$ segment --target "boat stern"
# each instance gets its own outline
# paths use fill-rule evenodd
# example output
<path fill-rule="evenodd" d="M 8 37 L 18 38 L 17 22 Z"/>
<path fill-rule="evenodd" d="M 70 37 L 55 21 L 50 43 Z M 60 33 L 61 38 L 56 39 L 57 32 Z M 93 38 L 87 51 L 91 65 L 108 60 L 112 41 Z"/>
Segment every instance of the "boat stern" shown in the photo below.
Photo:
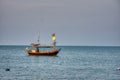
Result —
<path fill-rule="evenodd" d="M 27 47 L 26 46 L 26 50 L 28 53 L 32 51 Z"/>

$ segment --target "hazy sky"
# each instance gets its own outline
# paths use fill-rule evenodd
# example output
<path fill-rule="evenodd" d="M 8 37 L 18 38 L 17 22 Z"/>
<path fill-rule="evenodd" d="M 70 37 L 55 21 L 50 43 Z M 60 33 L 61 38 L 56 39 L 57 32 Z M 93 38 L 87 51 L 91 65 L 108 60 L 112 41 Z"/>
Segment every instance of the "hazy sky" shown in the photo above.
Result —
<path fill-rule="evenodd" d="M 36 42 L 37 40 L 38 33 L 40 32 L 40 41 L 43 43 L 51 43 L 51 34 L 56 32 L 58 45 L 70 45 L 91 46 L 120 46 L 120 0 L 0 0 L 0 45 L 13 45 L 17 44 L 20 45 L 29 44 L 32 42 Z"/>

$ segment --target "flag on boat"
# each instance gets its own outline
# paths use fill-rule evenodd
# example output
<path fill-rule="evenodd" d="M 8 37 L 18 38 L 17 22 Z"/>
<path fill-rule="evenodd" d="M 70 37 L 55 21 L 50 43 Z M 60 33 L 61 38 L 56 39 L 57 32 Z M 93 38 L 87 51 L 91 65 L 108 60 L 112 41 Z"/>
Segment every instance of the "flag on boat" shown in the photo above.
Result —
<path fill-rule="evenodd" d="M 52 35 L 52 40 L 55 41 L 56 41 L 56 37 L 54 32 Z"/>

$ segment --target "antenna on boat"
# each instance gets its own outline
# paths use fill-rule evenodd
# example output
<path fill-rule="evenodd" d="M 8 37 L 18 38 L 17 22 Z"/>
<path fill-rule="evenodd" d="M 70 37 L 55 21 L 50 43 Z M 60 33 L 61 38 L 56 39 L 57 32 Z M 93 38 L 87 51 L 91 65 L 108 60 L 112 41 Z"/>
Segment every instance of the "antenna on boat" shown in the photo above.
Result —
<path fill-rule="evenodd" d="M 38 38 L 37 42 L 40 44 L 40 33 L 39 31 Z"/>

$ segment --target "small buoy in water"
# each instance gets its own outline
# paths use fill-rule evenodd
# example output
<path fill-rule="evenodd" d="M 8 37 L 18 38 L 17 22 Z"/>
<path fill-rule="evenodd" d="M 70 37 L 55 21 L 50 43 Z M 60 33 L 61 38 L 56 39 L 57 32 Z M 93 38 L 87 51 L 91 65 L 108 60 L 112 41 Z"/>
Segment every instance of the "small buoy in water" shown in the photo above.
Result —
<path fill-rule="evenodd" d="M 7 67 L 6 71 L 10 71 L 9 67 L 8 69 Z"/>
<path fill-rule="evenodd" d="M 117 68 L 117 70 L 120 70 L 120 68 Z"/>

